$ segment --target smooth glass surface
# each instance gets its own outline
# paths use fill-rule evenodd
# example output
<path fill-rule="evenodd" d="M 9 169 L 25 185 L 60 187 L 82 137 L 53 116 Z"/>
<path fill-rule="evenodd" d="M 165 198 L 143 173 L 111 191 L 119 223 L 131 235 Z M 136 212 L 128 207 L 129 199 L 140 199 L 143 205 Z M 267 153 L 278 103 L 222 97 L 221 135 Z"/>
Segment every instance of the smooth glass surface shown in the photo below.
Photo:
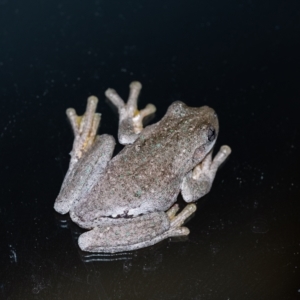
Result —
<path fill-rule="evenodd" d="M 300 299 L 300 235 L 299 148 L 300 16 L 300 1 L 216 1 L 70 1 L 64 0 L 16 1 L 0 0 L 0 149 L 1 171 L 0 232 L 1 236 L 0 259 L 0 299 L 228 299 Z M 61 216 L 52 209 L 68 165 L 73 136 L 65 114 L 67 107 L 74 107 L 79 113 L 83 113 L 87 97 L 92 94 L 99 97 L 98 111 L 102 113 L 100 133 L 117 134 L 118 116 L 105 101 L 104 92 L 108 87 L 115 88 L 122 97 L 127 98 L 129 83 L 134 80 L 142 81 L 143 87 L 140 103 L 141 107 L 150 102 L 154 103 L 158 110 L 152 122 L 159 121 L 173 101 L 181 100 L 192 106 L 209 105 L 217 111 L 220 123 L 220 133 L 216 148 L 226 143 L 232 147 L 232 155 L 218 173 L 211 192 L 197 203 L 198 209 L 195 215 L 187 224 L 191 232 L 186 240 L 168 240 L 148 248 L 114 256 L 93 255 L 81 252 L 77 245 L 77 238 L 82 231 L 65 216 Z M 182 208 L 184 201 L 179 197 L 179 202 Z"/>

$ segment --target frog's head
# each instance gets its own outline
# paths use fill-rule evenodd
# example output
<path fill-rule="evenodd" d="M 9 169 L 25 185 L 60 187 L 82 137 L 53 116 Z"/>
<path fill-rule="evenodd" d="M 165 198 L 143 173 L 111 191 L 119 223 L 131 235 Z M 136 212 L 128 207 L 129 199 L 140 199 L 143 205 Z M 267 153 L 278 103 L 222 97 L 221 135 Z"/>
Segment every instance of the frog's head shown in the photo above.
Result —
<path fill-rule="evenodd" d="M 193 163 L 198 163 L 202 161 L 205 156 L 209 153 L 215 144 L 219 129 L 218 119 L 217 115 L 213 109 L 207 106 L 197 107 L 190 107 L 180 101 L 176 101 L 170 106 L 166 115 L 170 121 L 171 118 L 176 126 L 176 130 L 179 134 L 179 139 L 177 139 L 180 147 L 186 153 L 191 153 L 192 157 Z"/>

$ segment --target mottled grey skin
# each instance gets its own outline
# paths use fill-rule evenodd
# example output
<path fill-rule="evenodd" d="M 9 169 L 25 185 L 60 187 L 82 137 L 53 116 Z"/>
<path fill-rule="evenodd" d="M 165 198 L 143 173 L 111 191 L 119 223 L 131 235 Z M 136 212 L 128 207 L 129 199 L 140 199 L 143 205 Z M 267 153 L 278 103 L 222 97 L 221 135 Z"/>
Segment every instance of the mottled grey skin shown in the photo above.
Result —
<path fill-rule="evenodd" d="M 137 110 L 137 100 L 141 85 L 134 81 L 130 86 L 130 96 L 127 104 L 111 89 L 107 90 L 106 95 L 119 110 L 120 118 L 118 139 L 124 144 L 128 144 L 119 154 L 111 159 L 115 144 L 114 138 L 108 135 L 95 136 L 94 122 L 99 124 L 100 116 L 95 114 L 96 98 L 90 98 L 85 116 L 81 120 L 72 109 L 68 114 L 74 130 L 75 136 L 70 166 L 59 195 L 55 203 L 55 210 L 61 213 L 69 212 L 73 221 L 83 228 L 93 229 L 81 235 L 78 242 L 82 250 L 94 252 L 116 252 L 132 250 L 151 245 L 171 236 L 185 235 L 189 233 L 188 229 L 181 226 L 187 217 L 196 210 L 195 204 L 190 204 L 177 216 L 178 206 L 173 206 L 180 191 L 186 202 L 193 202 L 209 192 L 219 165 L 227 158 L 231 151 L 228 146 L 223 146 L 212 161 L 212 150 L 219 130 L 218 119 L 213 109 L 208 107 L 192 108 L 179 101 L 173 103 L 161 121 L 142 129 L 142 119 L 156 110 L 152 104 L 140 111 Z"/>

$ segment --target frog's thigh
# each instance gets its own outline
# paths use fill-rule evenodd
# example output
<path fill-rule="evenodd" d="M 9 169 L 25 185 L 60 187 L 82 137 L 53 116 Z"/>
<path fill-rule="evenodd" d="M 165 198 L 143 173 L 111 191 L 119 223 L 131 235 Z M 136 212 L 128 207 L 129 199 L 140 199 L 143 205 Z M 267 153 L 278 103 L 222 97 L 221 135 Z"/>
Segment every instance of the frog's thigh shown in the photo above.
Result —
<path fill-rule="evenodd" d="M 211 188 L 213 182 L 217 171 L 219 167 L 226 159 L 230 155 L 231 151 L 230 146 L 222 146 L 218 153 L 216 155 L 212 161 L 212 152 L 209 153 L 202 162 L 198 165 L 190 172 L 187 175 L 183 180 L 181 188 L 181 192 L 184 200 L 188 202 L 194 201 L 200 198 L 209 192 Z"/>
<path fill-rule="evenodd" d="M 112 156 L 115 145 L 115 141 L 113 137 L 106 134 L 100 136 L 96 136 L 95 140 L 92 146 L 73 167 L 72 169 L 69 169 L 65 177 L 59 194 L 55 202 L 54 208 L 58 213 L 64 214 L 68 212 L 73 204 L 77 200 L 81 193 L 90 188 L 93 183 L 103 171 L 110 160 Z"/>
<path fill-rule="evenodd" d="M 189 234 L 189 230 L 186 228 L 181 226 L 186 218 L 192 214 L 195 210 L 195 205 L 190 203 L 177 217 L 173 214 L 169 215 L 163 212 L 156 212 L 130 219 L 120 220 L 119 224 L 108 225 L 97 227 L 90 231 L 83 233 L 79 238 L 78 243 L 81 250 L 92 252 L 101 252 L 112 253 L 133 250 L 153 245 L 169 237 L 185 235 Z"/>

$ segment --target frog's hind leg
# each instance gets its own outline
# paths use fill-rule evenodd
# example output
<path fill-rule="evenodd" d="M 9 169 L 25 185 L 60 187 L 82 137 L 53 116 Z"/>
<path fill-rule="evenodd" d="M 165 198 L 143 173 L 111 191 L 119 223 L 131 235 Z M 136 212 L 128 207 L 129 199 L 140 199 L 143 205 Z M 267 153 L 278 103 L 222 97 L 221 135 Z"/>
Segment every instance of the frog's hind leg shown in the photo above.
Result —
<path fill-rule="evenodd" d="M 136 140 L 143 128 L 143 119 L 147 116 L 152 114 L 156 111 L 156 107 L 152 104 L 148 104 L 144 109 L 138 110 L 137 105 L 138 97 L 140 93 L 142 86 L 140 82 L 135 81 L 130 84 L 130 90 L 129 97 L 127 103 L 125 103 L 115 90 L 110 88 L 106 90 L 105 95 L 118 110 L 119 116 L 119 124 L 118 139 L 121 144 L 132 144 Z"/>
<path fill-rule="evenodd" d="M 89 252 L 96 252 L 113 253 L 134 250 L 150 246 L 170 237 L 179 236 L 185 236 L 189 234 L 189 229 L 181 226 L 189 216 L 195 212 L 196 208 L 196 204 L 188 204 L 177 216 L 176 213 L 178 210 L 178 205 L 176 205 L 166 212 L 155 212 L 145 215 L 129 219 L 119 219 L 105 218 L 96 225 L 98 226 L 89 231 L 82 234 L 79 238 L 78 243 L 81 250 Z"/>

